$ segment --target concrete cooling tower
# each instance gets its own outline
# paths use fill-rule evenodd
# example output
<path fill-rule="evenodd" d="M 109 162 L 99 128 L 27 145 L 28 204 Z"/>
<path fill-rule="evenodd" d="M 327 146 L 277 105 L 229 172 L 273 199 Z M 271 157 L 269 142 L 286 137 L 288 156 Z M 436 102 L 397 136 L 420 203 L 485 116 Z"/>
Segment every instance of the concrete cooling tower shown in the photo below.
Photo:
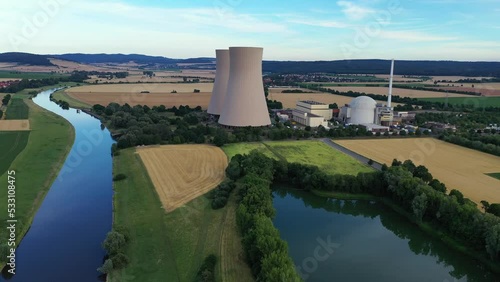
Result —
<path fill-rule="evenodd" d="M 262 64 L 263 48 L 241 47 L 229 47 L 230 59 L 229 80 L 224 104 L 219 121 L 220 124 L 228 126 L 239 127 L 252 126 L 257 127 L 270 125 L 271 123 L 266 103 L 262 78 Z"/>
<path fill-rule="evenodd" d="M 375 115 L 376 101 L 368 96 L 360 96 L 353 99 L 349 105 L 351 109 L 350 116 L 350 123 L 355 124 L 359 124 L 374 123 Z"/>
<path fill-rule="evenodd" d="M 213 115 L 220 115 L 222 111 L 224 101 L 226 94 L 228 84 L 230 63 L 229 50 L 216 50 L 216 73 L 214 85 L 210 102 L 207 112 Z"/>

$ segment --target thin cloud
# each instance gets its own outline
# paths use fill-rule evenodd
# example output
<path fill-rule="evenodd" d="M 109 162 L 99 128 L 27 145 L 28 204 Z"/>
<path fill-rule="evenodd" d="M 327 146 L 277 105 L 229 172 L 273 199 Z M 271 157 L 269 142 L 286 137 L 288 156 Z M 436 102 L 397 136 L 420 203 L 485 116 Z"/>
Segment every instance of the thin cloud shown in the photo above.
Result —
<path fill-rule="evenodd" d="M 310 26 L 320 27 L 329 28 L 345 28 L 350 27 L 350 25 L 342 22 L 324 20 L 326 21 L 316 20 L 296 19 L 295 19 L 287 21 L 290 23 L 300 24 Z"/>
<path fill-rule="evenodd" d="M 382 31 L 379 36 L 381 38 L 395 40 L 411 42 L 423 42 L 446 41 L 452 41 L 460 38 L 455 37 L 443 36 L 439 36 L 425 33 L 416 31 Z"/>
<path fill-rule="evenodd" d="M 345 1 L 338 1 L 337 4 L 338 5 L 342 8 L 342 11 L 347 18 L 355 20 L 359 20 L 363 19 L 369 15 L 375 13 L 376 11 L 372 9 L 355 4 L 353 2 Z"/>

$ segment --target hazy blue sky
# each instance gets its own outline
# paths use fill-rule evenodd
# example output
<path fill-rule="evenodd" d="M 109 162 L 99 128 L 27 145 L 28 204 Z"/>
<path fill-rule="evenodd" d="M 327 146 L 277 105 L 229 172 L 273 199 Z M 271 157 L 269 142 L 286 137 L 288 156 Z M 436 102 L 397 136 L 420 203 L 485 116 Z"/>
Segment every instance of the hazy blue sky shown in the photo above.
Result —
<path fill-rule="evenodd" d="M 137 53 L 178 58 L 208 56 L 214 56 L 214 49 L 232 46 L 264 46 L 264 58 L 280 60 L 325 60 L 363 58 L 373 58 L 465 60 L 489 60 L 500 61 L 500 0 L 358 0 L 354 1 L 302 0 L 275 1 L 253 0 L 199 0 L 189 1 L 157 0 L 149 1 L 127 0 L 104 1 L 90 0 L 28 0 L 8 1 L 2 0 L 0 15 L 2 39 L 0 43 L 0 52 L 17 51 L 40 53 L 65 53 L 72 52 L 95 53 Z"/>

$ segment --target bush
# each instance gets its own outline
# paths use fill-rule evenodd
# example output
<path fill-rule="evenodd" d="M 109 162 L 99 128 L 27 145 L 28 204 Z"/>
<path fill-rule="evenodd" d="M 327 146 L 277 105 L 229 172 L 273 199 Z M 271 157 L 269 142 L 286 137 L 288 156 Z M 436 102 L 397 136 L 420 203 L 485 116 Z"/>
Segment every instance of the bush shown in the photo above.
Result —
<path fill-rule="evenodd" d="M 105 250 L 107 251 L 110 256 L 112 256 L 121 252 L 122 252 L 127 242 L 126 237 L 122 234 L 118 232 L 114 231 L 112 231 L 108 233 L 106 238 L 102 245 Z"/>
<path fill-rule="evenodd" d="M 125 254 L 121 253 L 117 253 L 117 254 L 112 256 L 111 258 L 113 267 L 115 269 L 120 269 L 124 268 L 128 265 L 129 261 L 128 257 Z"/>
<path fill-rule="evenodd" d="M 114 269 L 112 260 L 111 259 L 107 259 L 102 266 L 96 270 L 104 274 L 108 274 L 112 272 L 113 268 Z"/>
<path fill-rule="evenodd" d="M 215 255 L 211 254 L 206 257 L 198 272 L 196 277 L 194 281 L 197 282 L 215 282 L 215 267 L 217 262 L 217 258 Z"/>
<path fill-rule="evenodd" d="M 118 174 L 113 177 L 113 181 L 120 181 L 125 179 L 128 177 L 124 174 L 120 174 L 122 173 Z"/>

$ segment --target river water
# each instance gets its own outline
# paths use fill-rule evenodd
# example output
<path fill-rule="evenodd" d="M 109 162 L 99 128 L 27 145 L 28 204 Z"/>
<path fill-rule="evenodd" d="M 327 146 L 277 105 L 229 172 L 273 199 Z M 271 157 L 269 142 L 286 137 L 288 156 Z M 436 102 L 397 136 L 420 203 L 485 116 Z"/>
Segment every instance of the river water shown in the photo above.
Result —
<path fill-rule="evenodd" d="M 38 105 L 68 120 L 73 126 L 75 130 L 75 142 L 56 180 L 55 180 L 35 216 L 31 227 L 18 248 L 16 255 L 16 273 L 13 277 L 6 276 L 4 270 L 0 281 L 39 282 L 54 282 L 58 281 L 85 282 L 99 281 L 97 269 L 102 263 L 105 253 L 101 246 L 107 232 L 111 231 L 112 219 L 112 168 L 111 145 L 113 141 L 108 130 L 101 127 L 100 121 L 89 115 L 74 109 L 64 110 L 48 99 L 53 90 L 40 92 L 32 101 Z"/>
<path fill-rule="evenodd" d="M 481 282 L 500 281 L 499 277 L 489 271 L 479 262 L 456 251 L 450 250 L 446 245 L 424 233 L 417 227 L 382 203 L 371 201 L 344 201 L 319 197 L 307 192 L 287 189 L 277 189 L 273 192 L 274 198 L 274 206 L 277 211 L 274 223 L 279 230 L 282 238 L 288 242 L 290 254 L 301 276 L 308 282 L 318 281 L 344 281 L 355 282 L 359 281 L 410 282 L 433 281 L 437 282 L 476 281 Z"/>

